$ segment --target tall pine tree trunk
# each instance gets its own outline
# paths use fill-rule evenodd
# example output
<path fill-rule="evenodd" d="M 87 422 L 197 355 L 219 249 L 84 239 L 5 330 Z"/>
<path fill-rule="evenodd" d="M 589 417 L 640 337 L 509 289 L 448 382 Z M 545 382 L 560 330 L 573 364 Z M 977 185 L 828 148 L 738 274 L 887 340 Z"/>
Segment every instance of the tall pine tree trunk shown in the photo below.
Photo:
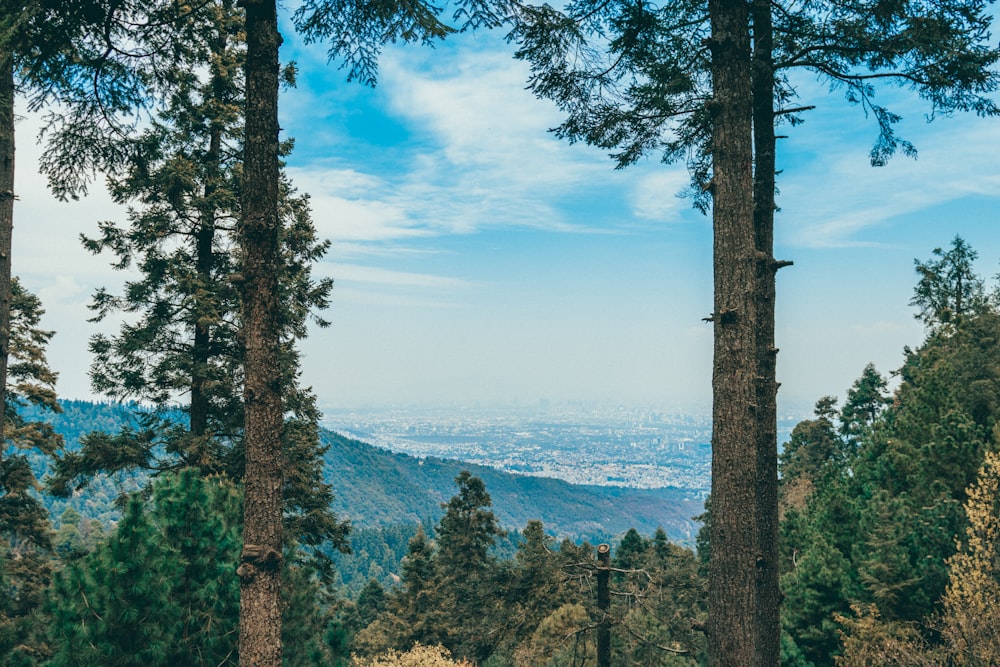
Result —
<path fill-rule="evenodd" d="M 15 149 L 13 60 L 10 53 L 0 55 L 0 123 L 0 461 L 5 453 L 5 429 L 7 397 L 6 393 L 10 335 L 11 285 L 11 259 L 14 197 L 14 157 Z"/>
<path fill-rule="evenodd" d="M 712 667 L 777 665 L 777 656 L 769 660 L 769 646 L 759 646 L 760 562 L 763 556 L 757 513 L 760 506 L 757 455 L 759 414 L 757 349 L 758 333 L 758 266 L 754 234 L 751 57 L 747 4 L 741 0 L 710 0 L 713 99 L 710 106 L 714 116 L 712 140 L 713 167 L 714 289 L 714 330 L 711 543 L 709 605 L 709 663 Z"/>
<path fill-rule="evenodd" d="M 280 667 L 282 663 L 280 600 L 280 579 L 282 515 L 281 435 L 283 420 L 280 370 L 278 365 L 279 323 L 278 276 L 279 272 L 278 161 L 278 51 L 281 39 L 278 30 L 275 0 L 243 0 L 246 16 L 246 123 L 242 209 L 239 233 L 243 267 L 243 331 L 245 350 L 245 444 L 246 454 L 244 532 L 244 545 L 239 571 L 241 589 L 240 636 L 240 664 L 247 667 Z"/>

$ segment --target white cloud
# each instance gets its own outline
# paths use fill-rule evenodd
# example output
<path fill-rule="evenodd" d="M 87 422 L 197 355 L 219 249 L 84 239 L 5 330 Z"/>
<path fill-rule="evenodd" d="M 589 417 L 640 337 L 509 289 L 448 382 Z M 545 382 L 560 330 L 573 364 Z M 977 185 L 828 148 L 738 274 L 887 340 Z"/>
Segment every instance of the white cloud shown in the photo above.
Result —
<path fill-rule="evenodd" d="M 473 284 L 468 281 L 441 276 L 418 273 L 397 271 L 375 267 L 353 264 L 338 264 L 334 267 L 334 276 L 336 280 L 408 287 L 414 287 L 451 290 L 468 288 Z"/>
<path fill-rule="evenodd" d="M 320 164 L 306 167 L 288 167 L 287 172 L 299 190 L 309 193 L 314 222 L 320 236 L 334 241 L 365 242 L 376 241 L 380 242 L 428 235 L 428 231 L 407 212 L 405 205 L 394 194 L 394 186 L 372 174 L 364 174 L 352 169 L 339 168 Z"/>
<path fill-rule="evenodd" d="M 388 112 L 406 128 L 410 138 L 392 153 L 392 165 L 369 159 L 352 163 L 348 157 L 309 163 L 297 162 L 292 174 L 298 187 L 311 193 L 320 230 L 335 240 L 382 242 L 420 234 L 467 234 L 483 228 L 527 227 L 559 231 L 585 231 L 587 225 L 569 217 L 557 201 L 595 196 L 595 183 L 602 187 L 620 177 L 613 173 L 610 162 L 600 151 L 558 140 L 546 130 L 559 122 L 560 114 L 548 103 L 537 100 L 523 87 L 528 75 L 526 65 L 513 59 L 496 34 L 482 39 L 463 35 L 459 46 L 448 46 L 447 58 L 438 51 L 408 47 L 388 48 L 382 59 L 378 97 L 385 102 Z"/>
<path fill-rule="evenodd" d="M 850 110 L 858 116 L 853 118 L 821 116 L 817 122 L 842 127 L 840 135 L 825 129 L 812 130 L 809 124 L 790 133 L 800 156 L 786 174 L 779 177 L 779 201 L 790 223 L 787 241 L 795 245 L 818 248 L 871 245 L 865 231 L 892 224 L 897 219 L 970 195 L 1000 196 L 1000 173 L 996 169 L 996 147 L 1000 142 L 1000 126 L 993 120 L 960 115 L 939 119 L 932 123 L 910 123 L 900 129 L 900 134 L 914 142 L 920 155 L 915 160 L 902 155 L 895 156 L 885 167 L 871 168 L 868 156 L 869 143 L 873 137 L 873 121 L 866 121 L 858 110 Z M 916 117 L 919 103 L 903 100 L 898 105 L 910 111 L 909 116 Z M 809 156 L 804 162 L 801 154 Z"/>
<path fill-rule="evenodd" d="M 632 191 L 632 208 L 635 215 L 643 219 L 657 221 L 674 221 L 682 211 L 690 208 L 691 202 L 678 196 L 689 184 L 690 178 L 686 170 L 681 166 L 665 167 L 659 164 L 659 169 L 652 173 L 646 174 L 637 179 Z"/>

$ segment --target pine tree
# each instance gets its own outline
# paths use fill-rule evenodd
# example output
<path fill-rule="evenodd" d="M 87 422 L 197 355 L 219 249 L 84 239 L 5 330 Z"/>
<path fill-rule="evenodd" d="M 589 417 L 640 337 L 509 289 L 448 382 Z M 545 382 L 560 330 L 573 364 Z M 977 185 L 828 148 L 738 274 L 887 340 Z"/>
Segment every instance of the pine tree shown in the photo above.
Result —
<path fill-rule="evenodd" d="M 525 528 L 515 556 L 516 566 L 508 603 L 513 608 L 512 615 L 520 619 L 509 641 L 516 645 L 528 639 L 542 620 L 571 599 L 565 585 L 565 575 L 560 566 L 558 549 L 554 545 L 554 539 L 546 534 L 541 521 L 530 521 Z"/>
<path fill-rule="evenodd" d="M 168 666 L 166 658 L 173 653 L 171 639 L 179 634 L 177 626 L 182 620 L 181 608 L 171 598 L 169 591 L 181 575 L 182 568 L 169 547 L 157 534 L 156 528 L 144 513 L 144 502 L 134 496 L 126 506 L 123 517 L 114 535 L 96 552 L 82 561 L 77 561 L 56 575 L 49 611 L 52 619 L 49 638 L 53 651 L 51 664 L 55 666 L 88 665 L 105 665 L 109 667 Z"/>
<path fill-rule="evenodd" d="M 409 541 L 407 553 L 402 562 L 402 575 L 404 587 L 397 598 L 398 614 L 411 628 L 413 639 L 417 641 L 427 641 L 430 630 L 427 626 L 427 617 L 431 614 L 435 603 L 434 576 L 434 549 L 420 525 L 415 536 Z"/>
<path fill-rule="evenodd" d="M 236 665 L 237 657 L 238 584 L 232 574 L 237 562 L 239 546 L 239 495 L 235 486 L 221 478 L 202 478 L 194 468 L 158 478 L 148 503 L 139 496 L 130 497 L 125 513 L 114 534 L 91 555 L 69 563 L 56 579 L 48 606 L 53 620 L 49 640 L 54 650 L 53 665 L 101 664 L 140 665 Z"/>
<path fill-rule="evenodd" d="M 983 281 L 974 273 L 972 265 L 979 255 L 960 236 L 956 235 L 948 251 L 936 247 L 932 254 L 937 258 L 923 262 L 915 260 L 915 268 L 920 277 L 910 304 L 920 309 L 915 316 L 931 328 L 958 324 L 968 314 L 983 307 L 985 300 Z"/>
<path fill-rule="evenodd" d="M 45 653 L 44 647 L 35 637 L 38 621 L 36 617 L 51 570 L 52 533 L 49 517 L 37 493 L 42 487 L 32 468 L 32 460 L 55 456 L 62 446 L 62 440 L 47 423 L 25 420 L 19 411 L 29 404 L 47 411 L 59 411 L 54 388 L 56 375 L 47 364 L 45 346 L 53 334 L 38 327 L 43 311 L 40 301 L 14 278 L 11 283 L 11 325 L 3 440 L 0 444 L 0 574 L 6 582 L 0 592 L 0 636 L 0 652 L 14 665 L 19 660 L 37 659 Z"/>
<path fill-rule="evenodd" d="M 276 276 L 280 267 L 278 198 L 279 192 L 278 82 L 280 37 L 275 0 L 240 0 L 246 16 L 246 60 L 244 174 L 237 238 L 244 263 L 240 281 L 245 359 L 245 389 L 246 482 L 244 567 L 241 583 L 245 607 L 241 617 L 241 642 L 244 664 L 277 667 L 281 663 L 280 624 L 277 608 L 279 569 L 268 561 L 280 556 L 281 532 L 281 428 L 282 402 L 286 385 L 273 375 L 280 355 L 280 294 Z M 329 40 L 331 58 L 344 58 L 350 66 L 348 79 L 357 78 L 372 85 L 376 82 L 377 57 L 383 44 L 394 40 L 431 42 L 453 31 L 438 19 L 439 7 L 422 2 L 406 3 L 392 1 L 378 6 L 331 0 L 306 0 L 295 13 L 295 24 L 308 41 Z M 496 13 L 493 3 L 468 0 L 458 3 L 456 18 L 463 17 L 468 27 L 498 25 L 503 15 Z"/>
<path fill-rule="evenodd" d="M 968 530 L 981 531 L 988 513 L 980 509 L 970 515 L 971 503 L 979 507 L 988 493 L 974 485 L 978 476 L 987 489 L 990 467 L 984 461 L 996 447 L 998 411 L 997 333 L 1000 329 L 1000 316 L 985 302 L 955 322 L 930 328 L 923 346 L 909 350 L 890 406 L 883 397 L 884 381 L 868 368 L 849 393 L 853 418 L 842 418 L 840 433 L 832 433 L 832 418 L 820 429 L 808 421 L 798 426 L 788 449 L 789 463 L 797 465 L 809 446 L 840 436 L 849 455 L 825 463 L 825 473 L 815 478 L 815 490 L 801 503 L 785 512 L 783 524 L 783 624 L 788 652 L 817 665 L 832 663 L 836 616 L 849 635 L 837 664 L 859 664 L 878 655 L 912 655 L 926 661 L 952 661 L 958 658 L 937 655 L 930 647 L 940 643 L 943 620 L 937 613 L 942 604 L 951 604 L 949 615 L 956 613 L 955 603 L 945 603 L 949 595 L 962 595 L 954 586 L 954 563 L 971 563 L 955 545 Z M 812 443 L 799 442 L 800 435 L 823 433 Z"/>
<path fill-rule="evenodd" d="M 134 315 L 115 336 L 96 335 L 89 346 L 96 356 L 90 374 L 95 388 L 114 400 L 133 400 L 157 409 L 137 412 L 134 425 L 114 434 L 95 432 L 85 437 L 81 452 L 69 454 L 61 460 L 52 483 L 60 493 L 88 482 L 95 472 L 138 469 L 155 472 L 193 465 L 206 474 L 221 473 L 240 480 L 244 473 L 243 353 L 238 279 L 243 268 L 232 229 L 240 211 L 243 88 L 238 76 L 244 57 L 242 13 L 229 0 L 204 5 L 185 27 L 187 59 L 160 70 L 174 88 L 169 101 L 146 130 L 130 140 L 131 164 L 109 180 L 112 197 L 130 206 L 128 224 L 102 223 L 100 236 L 83 240 L 90 251 L 112 253 L 116 269 L 139 268 L 140 278 L 126 282 L 120 294 L 98 289 L 92 305 L 98 320 L 122 312 Z M 328 543 L 342 549 L 346 527 L 329 510 L 332 488 L 323 480 L 315 398 L 298 384 L 299 363 L 294 341 L 304 336 L 310 316 L 321 326 L 327 323 L 312 313 L 326 306 L 332 282 L 312 278 L 311 265 L 325 253 L 329 243 L 317 241 L 306 197 L 297 194 L 285 178 L 279 182 L 282 326 L 279 335 L 281 381 L 288 387 L 284 397 L 283 466 L 287 473 L 283 491 L 290 540 L 310 550 L 325 578 L 333 574 L 319 546 Z M 178 422 L 175 406 L 186 393 L 186 425 Z M 191 66 L 191 57 L 205 63 L 204 70 Z"/>
<path fill-rule="evenodd" d="M 886 407 L 891 402 L 886 396 L 887 381 L 877 371 L 873 364 L 867 364 L 862 374 L 848 390 L 846 400 L 843 408 L 840 412 L 840 432 L 847 440 L 849 444 L 856 446 L 859 437 L 873 425 Z"/>
<path fill-rule="evenodd" d="M 496 587 L 497 561 L 489 552 L 497 537 L 504 535 L 491 509 L 492 501 L 481 479 L 472 475 L 467 471 L 463 471 L 454 479 L 459 491 L 448 502 L 441 505 L 445 512 L 436 529 L 437 543 L 435 558 L 435 585 L 441 596 L 432 618 L 439 623 L 444 635 L 442 644 L 456 656 L 480 662 L 490 655 L 499 638 L 491 635 L 500 600 L 483 594 Z"/>
<path fill-rule="evenodd" d="M 861 107 L 878 123 L 878 138 L 871 152 L 872 164 L 882 164 L 897 150 L 912 154 L 914 148 L 893 133 L 899 117 L 874 102 L 875 81 L 911 87 L 937 111 L 972 111 L 988 116 L 999 111 L 990 94 L 999 84 L 995 67 L 1000 51 L 987 44 L 990 16 L 984 3 L 953 3 L 936 8 L 857 1 L 827 7 L 756 2 L 665 3 L 570 3 L 563 13 L 547 5 L 523 9 L 512 37 L 520 44 L 518 55 L 532 63 L 531 90 L 554 101 L 568 114 L 556 134 L 610 149 L 619 168 L 654 152 L 667 161 L 688 160 L 696 204 L 705 209 L 711 199 L 715 239 L 715 300 L 712 318 L 715 330 L 712 535 L 725 542 L 712 550 L 714 641 L 712 664 L 774 664 L 778 652 L 777 509 L 774 311 L 776 270 L 788 264 L 773 258 L 776 122 L 797 122 L 810 106 L 792 106 L 798 93 L 785 72 L 805 67 L 846 92 L 848 101 Z"/>

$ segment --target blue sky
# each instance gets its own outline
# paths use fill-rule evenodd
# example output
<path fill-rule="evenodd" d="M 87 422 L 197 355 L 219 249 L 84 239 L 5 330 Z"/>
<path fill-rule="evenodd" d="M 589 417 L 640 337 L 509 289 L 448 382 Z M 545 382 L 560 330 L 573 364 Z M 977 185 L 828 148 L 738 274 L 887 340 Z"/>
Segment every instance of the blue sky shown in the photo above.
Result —
<path fill-rule="evenodd" d="M 711 225 L 677 194 L 688 182 L 684 167 L 663 165 L 654 157 L 621 172 L 596 148 L 559 141 L 546 130 L 560 122 L 559 110 L 525 92 L 526 68 L 497 34 L 462 35 L 436 48 L 397 45 L 384 51 L 377 89 L 347 83 L 319 46 L 303 46 L 286 26 L 282 57 L 299 62 L 299 86 L 282 96 L 282 128 L 297 141 L 287 168 L 298 188 L 311 194 L 318 231 L 334 245 L 316 273 L 335 278 L 330 329 L 314 331 L 305 344 L 304 378 L 327 408 L 401 404 L 481 404 L 576 400 L 655 406 L 665 410 L 706 411 L 710 405 L 711 327 L 701 320 L 711 311 Z M 918 160 L 899 157 L 880 170 L 867 165 L 875 122 L 810 78 L 798 83 L 804 102 L 820 106 L 779 145 L 781 211 L 776 218 L 776 256 L 796 263 L 778 274 L 779 396 L 782 412 L 802 416 L 821 394 L 842 394 L 869 361 L 886 374 L 901 364 L 903 345 L 918 346 L 924 333 L 908 305 L 915 277 L 913 262 L 960 234 L 980 253 L 980 272 L 991 277 L 1000 269 L 1000 240 L 995 221 L 1000 200 L 999 121 L 956 116 L 925 124 L 922 105 L 900 93 L 883 96 L 906 118 L 899 131 L 921 151 Z M 122 215 L 97 188 L 84 202 L 56 204 L 33 173 L 35 119 L 26 116 L 20 127 L 14 268 L 45 301 L 48 327 L 58 332 L 49 352 L 65 397 L 88 397 L 86 339 L 98 326 L 87 323 L 86 303 L 95 286 L 121 283 L 105 257 L 90 257 L 75 237 Z"/>

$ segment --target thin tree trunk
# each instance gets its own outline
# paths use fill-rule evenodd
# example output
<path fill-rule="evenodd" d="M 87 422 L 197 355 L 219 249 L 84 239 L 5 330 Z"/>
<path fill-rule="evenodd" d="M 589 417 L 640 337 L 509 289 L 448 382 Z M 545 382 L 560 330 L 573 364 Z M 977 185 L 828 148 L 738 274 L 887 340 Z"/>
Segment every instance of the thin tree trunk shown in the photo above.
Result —
<path fill-rule="evenodd" d="M 10 335 L 11 283 L 11 262 L 14 192 L 15 133 L 14 124 L 14 89 L 13 60 L 9 52 L 0 59 L 0 133 L 0 461 L 5 453 L 6 390 Z"/>
<path fill-rule="evenodd" d="M 212 280 L 212 271 L 215 265 L 215 259 L 213 251 L 217 210 L 211 203 L 212 195 L 216 190 L 221 149 L 221 128 L 213 122 L 210 137 L 210 145 L 206 158 L 209 164 L 208 179 L 204 189 L 205 207 L 201 214 L 201 222 L 196 234 L 196 269 L 200 283 L 207 286 Z M 207 430 L 208 412 L 208 396 L 205 390 L 207 369 L 211 354 L 211 328 L 208 322 L 200 317 L 196 320 L 192 350 L 192 363 L 190 409 L 190 433 L 195 436 L 204 436 Z"/>
<path fill-rule="evenodd" d="M 246 458 L 244 528 L 244 544 L 239 572 L 241 587 L 240 640 L 240 664 L 245 667 L 280 667 L 282 663 L 280 600 L 279 596 L 282 537 L 282 476 L 281 455 L 282 407 L 281 382 L 278 360 L 279 334 L 279 309 L 277 277 L 279 272 L 278 161 L 278 51 L 281 39 L 278 31 L 275 0 L 243 0 L 246 16 L 246 123 L 242 211 L 239 231 L 243 268 L 243 331 L 245 350 L 245 440 Z"/>
<path fill-rule="evenodd" d="M 778 562 L 777 399 L 778 384 L 776 378 L 775 313 L 776 295 L 775 274 L 780 265 L 773 257 L 776 162 L 776 141 L 774 127 L 774 100 L 773 33 L 770 0 L 753 0 L 751 10 L 754 42 L 751 69 L 751 83 L 753 91 L 754 159 L 754 226 L 757 280 L 756 399 L 758 421 L 756 431 L 756 494 L 755 525 L 758 554 L 756 590 L 758 603 L 755 612 L 757 665 L 778 665 L 780 658 L 780 596 Z"/>
<path fill-rule="evenodd" d="M 758 647 L 757 610 L 760 603 L 758 564 L 762 556 L 756 513 L 758 506 L 758 465 L 755 454 L 758 422 L 756 345 L 757 341 L 757 265 L 754 239 L 751 59 L 747 4 L 741 0 L 710 0 L 713 95 L 710 108 L 714 116 L 712 140 L 713 167 L 714 289 L 714 331 L 711 542 L 709 593 L 709 664 L 714 667 L 763 665 Z"/>

